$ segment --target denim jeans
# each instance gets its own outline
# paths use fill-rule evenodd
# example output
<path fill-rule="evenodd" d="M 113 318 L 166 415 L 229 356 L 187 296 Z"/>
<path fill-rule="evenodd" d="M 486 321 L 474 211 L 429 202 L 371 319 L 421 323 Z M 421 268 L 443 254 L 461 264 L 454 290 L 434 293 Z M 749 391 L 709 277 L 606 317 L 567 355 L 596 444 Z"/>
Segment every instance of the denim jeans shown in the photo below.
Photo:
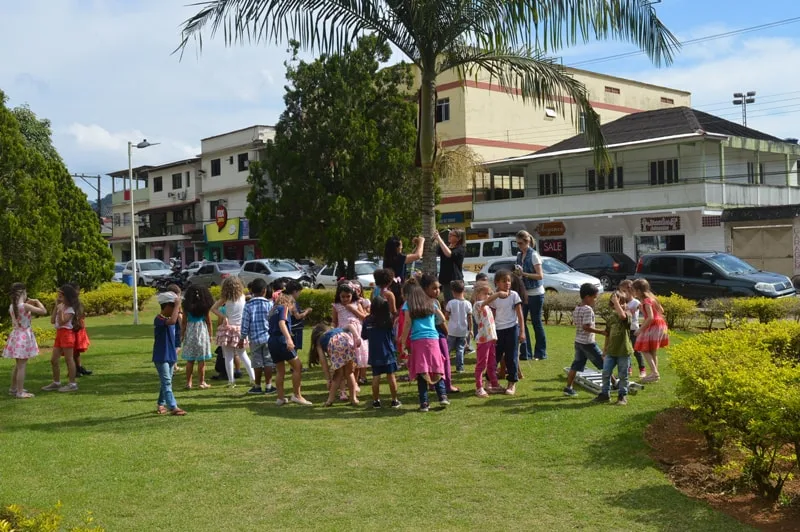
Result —
<path fill-rule="evenodd" d="M 628 386 L 629 382 L 628 373 L 628 369 L 630 366 L 630 356 L 618 357 L 607 355 L 604 360 L 602 375 L 602 393 L 606 395 L 610 394 L 610 381 L 615 365 L 618 369 L 618 396 L 623 397 L 628 395 Z"/>
<path fill-rule="evenodd" d="M 428 403 L 428 384 L 424 377 L 418 374 L 417 379 L 419 398 L 420 405 Z M 434 386 L 438 397 L 440 400 L 447 395 L 446 390 L 445 379 L 441 378 Z"/>
<path fill-rule="evenodd" d="M 642 354 L 638 351 L 634 351 L 634 355 L 637 361 L 638 367 L 640 371 L 646 368 L 644 360 Z M 632 345 L 635 345 L 636 338 L 635 331 L 631 330 L 629 333 Z"/>
<path fill-rule="evenodd" d="M 448 336 L 447 342 L 448 344 L 448 352 L 455 350 L 456 358 L 456 365 L 457 371 L 463 371 L 464 367 L 464 355 L 467 342 L 466 337 L 462 337 Z"/>
<path fill-rule="evenodd" d="M 544 295 L 529 296 L 527 306 L 530 313 L 534 331 L 535 339 L 535 345 L 533 351 L 533 358 L 538 359 L 547 359 L 547 341 L 543 321 L 543 313 Z M 526 338 L 529 334 L 526 325 Z"/>
<path fill-rule="evenodd" d="M 167 362 L 156 362 L 154 364 L 157 370 L 160 380 L 160 391 L 158 401 L 158 406 L 166 406 L 170 411 L 178 407 L 172 391 L 172 364 Z"/>
<path fill-rule="evenodd" d="M 506 369 L 507 379 L 509 383 L 514 383 L 518 381 L 518 366 L 519 326 L 515 325 L 514 327 L 497 331 L 496 354 L 496 364 L 504 359 L 506 364 Z"/>

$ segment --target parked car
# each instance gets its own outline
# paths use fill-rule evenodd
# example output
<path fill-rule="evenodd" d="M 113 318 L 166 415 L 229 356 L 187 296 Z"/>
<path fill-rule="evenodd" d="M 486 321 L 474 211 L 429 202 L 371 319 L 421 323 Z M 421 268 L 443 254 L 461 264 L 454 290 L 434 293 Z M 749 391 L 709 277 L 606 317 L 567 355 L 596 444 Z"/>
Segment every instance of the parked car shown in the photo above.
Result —
<path fill-rule="evenodd" d="M 187 281 L 188 285 L 211 287 L 221 285 L 226 278 L 232 275 L 236 275 L 240 270 L 240 266 L 238 262 L 230 261 L 224 262 L 212 262 L 204 263 L 195 274 L 190 277 Z"/>
<path fill-rule="evenodd" d="M 123 283 L 122 275 L 126 265 L 126 263 L 122 262 L 116 262 L 114 268 L 114 273 L 112 278 L 112 282 Z"/>
<path fill-rule="evenodd" d="M 544 276 L 543 282 L 545 291 L 556 292 L 578 293 L 582 284 L 589 283 L 595 285 L 602 294 L 604 290 L 601 281 L 597 278 L 575 270 L 568 265 L 555 258 L 542 256 L 542 269 Z M 488 275 L 490 284 L 494 284 L 494 274 L 501 270 L 513 271 L 516 263 L 514 258 L 503 257 L 491 260 L 480 271 Z"/>
<path fill-rule="evenodd" d="M 465 287 L 465 293 L 470 294 L 472 293 L 476 281 L 477 273 L 467 269 L 462 269 Z M 415 261 L 409 265 L 408 270 L 409 273 L 414 273 L 422 270 L 422 262 L 421 260 Z M 440 261 L 437 256 L 437 276 L 440 270 Z"/>
<path fill-rule="evenodd" d="M 328 264 L 317 275 L 315 283 L 317 289 L 332 289 L 336 287 L 338 279 L 345 276 L 345 272 L 337 268 L 336 264 Z M 355 261 L 355 273 L 357 280 L 366 288 L 374 287 L 374 279 L 373 272 L 380 267 L 377 263 L 370 261 Z"/>
<path fill-rule="evenodd" d="M 578 255 L 568 262 L 570 267 L 580 272 L 590 275 L 599 279 L 602 284 L 605 291 L 608 291 L 617 286 L 619 282 L 629 277 L 635 273 L 636 265 L 635 261 L 631 258 L 623 253 L 614 253 L 599 252 L 595 253 L 586 253 Z"/>
<path fill-rule="evenodd" d="M 314 287 L 314 276 L 291 261 L 280 259 L 257 259 L 245 262 L 238 274 L 243 283 L 247 285 L 255 279 L 260 278 L 264 279 L 267 283 L 271 283 L 276 280 L 282 278 L 294 279 L 300 281 L 301 285 L 308 287 Z"/>
<path fill-rule="evenodd" d="M 137 284 L 140 286 L 152 286 L 157 279 L 172 275 L 172 270 L 168 265 L 162 261 L 157 259 L 143 259 L 136 261 L 137 277 Z M 122 275 L 133 275 L 133 265 L 132 261 L 128 261 L 125 265 Z"/>
<path fill-rule="evenodd" d="M 796 292 L 791 280 L 782 274 L 761 271 L 735 256 L 720 252 L 682 252 L 661 252 L 643 255 L 639 260 L 634 278 L 646 278 L 655 294 L 664 296 L 674 293 L 690 299 L 701 301 L 707 299 L 750 296 L 760 296 L 772 298 L 795 296 Z"/>
<path fill-rule="evenodd" d="M 208 261 L 203 260 L 201 261 L 197 261 L 193 262 L 186 267 L 183 271 L 185 273 L 190 277 L 195 274 L 196 274 L 199 269 Z"/>

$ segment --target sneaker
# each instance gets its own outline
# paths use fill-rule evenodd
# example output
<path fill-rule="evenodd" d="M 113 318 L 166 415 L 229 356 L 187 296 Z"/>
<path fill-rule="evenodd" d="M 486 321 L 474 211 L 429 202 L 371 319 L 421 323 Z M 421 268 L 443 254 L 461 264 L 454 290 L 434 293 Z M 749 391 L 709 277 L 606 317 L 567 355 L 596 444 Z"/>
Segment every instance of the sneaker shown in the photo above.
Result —
<path fill-rule="evenodd" d="M 43 391 L 57 391 L 61 388 L 61 383 L 59 382 L 52 382 L 52 383 L 42 388 Z"/>
<path fill-rule="evenodd" d="M 422 403 L 419 408 L 419 411 L 422 412 L 429 412 L 429 404 L 427 403 Z"/>
<path fill-rule="evenodd" d="M 78 375 L 81 375 L 90 376 L 94 373 L 90 370 L 89 370 L 82 366 L 78 366 L 77 371 Z"/>
<path fill-rule="evenodd" d="M 11 396 L 16 396 L 17 394 L 17 389 L 13 388 L 10 388 L 8 392 L 8 395 Z M 24 389 L 23 388 L 22 393 L 29 393 L 27 389 Z"/>
<path fill-rule="evenodd" d="M 564 395 L 570 397 L 574 397 L 578 396 L 578 394 L 573 388 L 569 387 L 565 387 L 563 390 Z"/>
<path fill-rule="evenodd" d="M 300 405 L 307 406 L 311 406 L 313 403 L 301 397 L 299 398 L 294 395 L 292 395 L 290 399 L 292 403 L 293 402 Z"/>
<path fill-rule="evenodd" d="M 641 379 L 642 384 L 643 383 L 652 383 L 657 382 L 660 380 L 660 376 L 658 375 L 651 374 Z"/>
<path fill-rule="evenodd" d="M 610 396 L 607 394 L 599 393 L 593 400 L 593 402 L 598 403 L 608 403 L 610 400 Z"/>
<path fill-rule="evenodd" d="M 276 406 L 280 407 L 288 403 L 288 400 L 285 398 L 280 398 L 276 400 Z"/>
<path fill-rule="evenodd" d="M 391 403 L 391 408 L 396 409 L 400 408 L 402 405 L 402 403 L 398 400 L 393 400 Z"/>
<path fill-rule="evenodd" d="M 238 379 L 242 377 L 242 375 L 241 371 L 237 370 L 235 371 L 234 372 L 234 379 Z"/>
<path fill-rule="evenodd" d="M 60 392 L 73 392 L 78 390 L 78 386 L 77 383 L 67 383 L 69 384 L 59 387 L 58 390 Z"/>
<path fill-rule="evenodd" d="M 380 400 L 376 400 L 372 402 L 372 407 L 376 409 L 380 409 L 382 407 L 381 402 Z"/>
<path fill-rule="evenodd" d="M 274 386 L 268 386 L 270 387 L 265 387 L 264 392 L 264 394 L 272 394 L 277 392 L 277 388 Z"/>
<path fill-rule="evenodd" d="M 646 377 L 647 377 L 647 373 L 645 369 L 640 369 L 639 372 L 639 378 L 642 379 Z"/>
<path fill-rule="evenodd" d="M 450 404 L 447 395 L 444 395 L 440 397 L 439 400 L 440 405 L 445 406 L 449 406 Z"/>
<path fill-rule="evenodd" d="M 485 398 L 489 396 L 489 395 L 484 388 L 481 388 L 477 389 L 475 395 L 480 398 Z"/>
<path fill-rule="evenodd" d="M 624 406 L 628 405 L 626 396 L 620 396 L 615 404 L 617 406 Z"/>
<path fill-rule="evenodd" d="M 252 395 L 258 394 L 262 394 L 263 392 L 261 386 L 254 386 L 248 390 L 246 394 L 254 394 Z"/>
<path fill-rule="evenodd" d="M 516 391 L 515 389 L 515 385 L 511 385 L 505 389 L 504 394 L 507 395 L 511 395 L 511 396 L 515 395 Z"/>

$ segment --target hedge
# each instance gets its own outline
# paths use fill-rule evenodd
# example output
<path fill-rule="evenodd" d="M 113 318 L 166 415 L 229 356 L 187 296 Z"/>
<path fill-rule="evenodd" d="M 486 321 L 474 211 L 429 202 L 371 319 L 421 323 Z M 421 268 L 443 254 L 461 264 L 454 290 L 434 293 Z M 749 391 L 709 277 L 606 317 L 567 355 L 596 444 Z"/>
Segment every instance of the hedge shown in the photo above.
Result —
<path fill-rule="evenodd" d="M 10 531 L 25 532 L 57 532 L 63 530 L 69 530 L 73 532 L 103 532 L 105 529 L 95 524 L 95 520 L 91 512 L 87 512 L 83 517 L 82 526 L 68 526 L 63 523 L 64 519 L 61 513 L 61 503 L 59 502 L 53 509 L 42 511 L 34 511 L 28 510 L 19 505 L 3 505 L 0 509 L 0 532 Z"/>
<path fill-rule="evenodd" d="M 693 412 L 696 427 L 704 433 L 711 448 L 721 457 L 724 445 L 735 445 L 747 454 L 741 469 L 741 478 L 755 487 L 759 493 L 773 501 L 778 501 L 785 482 L 800 468 L 800 324 L 788 321 L 766 323 L 750 323 L 734 328 L 702 334 L 684 341 L 670 350 L 671 362 L 679 378 L 677 393 L 680 403 Z"/>
<path fill-rule="evenodd" d="M 98 316 L 120 311 L 130 310 L 132 305 L 133 288 L 121 283 L 105 283 L 95 290 L 81 293 L 80 298 L 87 316 Z M 137 296 L 140 311 L 146 302 L 155 295 L 156 290 L 149 287 L 138 287 Z M 38 298 L 51 313 L 55 304 L 56 292 L 38 293 Z"/>

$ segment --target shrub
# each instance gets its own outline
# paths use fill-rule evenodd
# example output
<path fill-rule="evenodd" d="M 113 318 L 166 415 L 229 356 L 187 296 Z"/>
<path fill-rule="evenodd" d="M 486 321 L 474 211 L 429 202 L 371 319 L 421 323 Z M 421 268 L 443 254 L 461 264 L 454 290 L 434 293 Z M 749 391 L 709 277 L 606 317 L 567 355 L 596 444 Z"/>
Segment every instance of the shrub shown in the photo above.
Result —
<path fill-rule="evenodd" d="M 722 321 L 726 328 L 732 326 L 733 314 L 733 299 L 723 298 L 721 299 L 713 299 L 705 301 L 702 311 L 699 313 L 704 319 L 706 323 L 706 330 L 711 331 L 716 321 Z"/>
<path fill-rule="evenodd" d="M 220 298 L 221 296 L 221 286 L 213 286 L 209 288 L 209 290 L 212 296 L 215 300 Z"/>
<path fill-rule="evenodd" d="M 132 288 L 122 283 L 105 283 L 95 290 L 81 293 L 81 300 L 87 316 L 97 316 L 122 311 L 130 310 L 133 294 Z M 155 295 L 156 290 L 149 287 L 139 287 L 137 292 L 139 309 L 141 310 L 146 302 Z M 40 293 L 37 297 L 51 313 L 55 304 L 56 292 Z"/>
<path fill-rule="evenodd" d="M 783 450 L 789 445 L 800 451 L 800 370 L 798 352 L 800 344 L 800 324 L 782 321 L 768 324 L 747 324 L 742 327 L 700 335 L 687 340 L 670 350 L 672 364 L 679 378 L 677 393 L 680 402 L 694 413 L 696 426 L 705 433 L 711 447 L 719 452 L 726 441 L 740 446 L 747 454 L 742 473 L 743 478 L 751 482 L 761 494 L 774 501 L 778 500 L 785 482 L 800 465 L 800 458 L 787 456 Z"/>
<path fill-rule="evenodd" d="M 664 318 L 667 324 L 670 329 L 687 329 L 692 318 L 696 315 L 697 311 L 696 303 L 677 294 L 672 294 L 669 296 L 663 297 L 659 297 L 659 302 L 662 306 L 664 311 Z"/>
<path fill-rule="evenodd" d="M 0 507 L 0 532 L 57 532 L 65 529 L 61 512 L 61 503 L 57 503 L 53 509 L 37 512 L 31 512 L 18 505 L 9 505 Z M 69 532 L 103 532 L 105 529 L 94 524 L 94 518 L 90 511 L 84 515 L 82 526 L 68 527 Z"/>
<path fill-rule="evenodd" d="M 732 313 L 734 317 L 741 320 L 746 319 L 756 319 L 761 323 L 768 323 L 785 317 L 790 311 L 792 304 L 796 303 L 793 298 L 785 299 L 776 299 L 761 297 L 734 298 L 732 305 Z"/>
<path fill-rule="evenodd" d="M 550 323 L 551 319 L 557 325 L 562 323 L 564 317 L 569 316 L 571 321 L 571 314 L 575 307 L 579 304 L 580 300 L 579 295 L 568 293 L 561 293 L 550 291 L 546 291 L 543 306 L 543 319 L 545 323 Z"/>
<path fill-rule="evenodd" d="M 313 309 L 305 321 L 313 325 L 320 322 L 331 322 L 332 318 L 332 305 L 334 301 L 335 291 L 331 290 L 304 289 L 299 293 L 298 302 L 303 309 L 309 308 Z"/>

